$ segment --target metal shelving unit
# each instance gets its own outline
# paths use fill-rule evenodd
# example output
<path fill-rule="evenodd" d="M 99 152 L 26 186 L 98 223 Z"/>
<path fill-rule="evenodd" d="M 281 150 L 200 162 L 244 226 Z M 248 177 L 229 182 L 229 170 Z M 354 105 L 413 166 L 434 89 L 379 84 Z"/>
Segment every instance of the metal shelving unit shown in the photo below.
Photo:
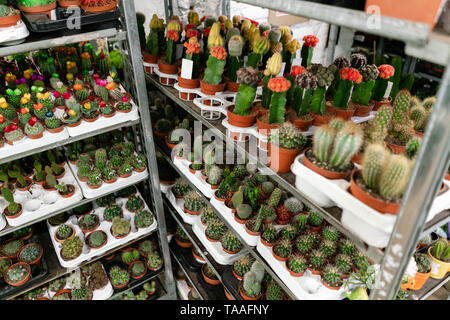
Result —
<path fill-rule="evenodd" d="M 163 299 L 176 299 L 176 294 L 166 233 L 165 219 L 163 210 L 157 170 L 152 131 L 149 127 L 151 120 L 149 111 L 144 72 L 139 40 L 134 1 L 120 1 L 119 6 L 121 13 L 122 29 L 111 28 L 97 31 L 80 33 L 68 36 L 59 37 L 32 35 L 23 43 L 18 45 L 0 48 L 0 56 L 5 56 L 35 50 L 43 49 L 102 38 L 107 38 L 111 41 L 119 41 L 122 53 L 128 56 L 124 64 L 125 70 L 129 71 L 128 78 L 134 81 L 128 81 L 127 90 L 132 93 L 136 103 L 139 107 L 140 119 L 136 121 L 130 121 L 97 130 L 53 144 L 38 148 L 28 150 L 0 160 L 3 163 L 57 147 L 93 136 L 120 128 L 132 126 L 135 133 L 137 128 L 139 136 L 140 143 L 138 147 L 147 155 L 149 176 L 147 188 L 151 191 L 151 197 L 147 197 L 146 200 L 152 199 L 153 208 L 158 224 L 159 241 L 164 261 L 164 281 L 166 294 Z M 73 270 L 60 267 L 53 249 L 53 259 L 50 252 L 49 263 L 49 275 L 44 282 L 38 284 L 32 288 L 27 288 L 26 292 Z M 73 208 L 73 205 L 57 211 L 18 227 L 8 227 L 0 231 L 0 237 L 13 231 L 46 219 L 63 211 Z M 96 257 L 88 262 L 94 261 L 151 234 L 151 232 L 139 238 L 117 247 L 100 256 Z M 96 199 L 85 199 L 76 204 L 79 205 Z M 13 298 L 23 293 L 22 292 L 9 298 Z"/>
<path fill-rule="evenodd" d="M 422 147 L 417 157 L 410 181 L 402 201 L 401 208 L 388 246 L 383 252 L 375 248 L 367 247 L 347 231 L 332 214 L 315 205 L 289 182 L 289 175 L 273 175 L 274 179 L 290 192 L 319 212 L 329 222 L 350 238 L 356 242 L 357 246 L 377 263 L 382 264 L 377 288 L 371 291 L 371 299 L 394 299 L 399 288 L 402 276 L 418 241 L 422 235 L 431 232 L 435 227 L 450 221 L 450 211 L 445 211 L 436 216 L 432 221 L 425 223 L 431 204 L 449 164 L 450 146 L 450 128 L 448 124 L 450 110 L 447 105 L 450 100 L 450 68 L 445 69 L 436 103 L 425 134 Z M 376 16 L 360 11 L 298 0 L 236 0 L 240 2 L 274 10 L 281 10 L 286 13 L 313 19 L 328 23 L 333 26 L 341 26 L 405 42 L 405 54 L 414 57 L 438 64 L 447 66 L 450 62 L 450 36 L 438 30 L 433 31 L 425 24 L 382 16 Z M 201 117 L 198 108 L 192 103 L 178 99 L 178 93 L 175 89 L 162 86 L 155 77 L 147 75 L 147 79 L 158 89 L 220 137 L 226 135 L 219 121 L 207 121 Z M 170 16 L 173 12 L 170 0 L 165 1 L 166 16 Z M 434 287 L 426 292 L 431 292 L 439 287 L 433 282 L 429 284 Z M 237 144 L 237 149 L 243 149 Z"/>

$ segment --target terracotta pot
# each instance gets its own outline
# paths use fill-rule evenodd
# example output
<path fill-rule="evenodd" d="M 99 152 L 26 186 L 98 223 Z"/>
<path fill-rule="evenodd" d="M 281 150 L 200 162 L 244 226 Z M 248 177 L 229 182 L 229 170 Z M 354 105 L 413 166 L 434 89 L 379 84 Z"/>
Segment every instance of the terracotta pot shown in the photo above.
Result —
<path fill-rule="evenodd" d="M 5 257 L 12 259 L 16 259 L 17 258 L 20 251 L 19 249 L 17 252 L 17 253 L 11 256 L 6 256 L 0 249 L 0 254 Z M 9 242 L 14 240 L 18 240 L 21 244 L 21 249 L 24 245 L 24 243 L 22 239 L 14 239 L 12 238 L 8 240 L 3 244 L 5 245 Z"/>
<path fill-rule="evenodd" d="M 87 182 L 87 186 L 91 189 L 97 189 L 101 187 L 103 183 L 98 184 L 100 185 L 93 186 L 88 183 Z"/>
<path fill-rule="evenodd" d="M 224 287 L 224 292 L 227 299 L 228 300 L 235 300 L 235 299 Z"/>
<path fill-rule="evenodd" d="M 83 116 L 85 115 L 82 115 L 82 117 L 83 121 L 88 122 L 94 122 L 99 118 L 100 114 L 98 112 L 94 118 L 87 118 Z"/>
<path fill-rule="evenodd" d="M 310 267 L 308 267 L 308 271 L 309 269 L 311 273 L 315 275 L 321 275 L 322 273 L 322 271 L 321 270 L 317 270 L 313 269 Z"/>
<path fill-rule="evenodd" d="M 241 251 L 241 249 L 240 249 L 236 251 L 231 251 L 223 247 L 223 243 L 222 246 L 223 251 L 227 253 L 233 255 L 231 254 L 235 254 Z"/>
<path fill-rule="evenodd" d="M 116 182 L 118 178 L 117 176 L 116 178 L 115 178 L 111 180 L 102 180 L 107 184 L 111 184 Z"/>
<path fill-rule="evenodd" d="M 342 283 L 340 286 L 336 287 L 335 287 L 328 285 L 321 277 L 321 283 L 327 288 L 331 290 L 338 290 L 342 287 Z"/>
<path fill-rule="evenodd" d="M 276 246 L 273 246 L 272 249 L 272 253 L 274 257 L 276 260 L 284 262 L 288 260 L 289 258 L 290 257 L 286 257 L 286 258 L 278 256 L 275 251 Z"/>
<path fill-rule="evenodd" d="M 424 138 L 424 133 L 416 130 L 415 133 L 416 136 L 422 139 Z"/>
<path fill-rule="evenodd" d="M 157 63 L 158 55 L 153 55 L 145 51 L 142 52 L 143 56 L 144 62 L 152 64 L 156 64 Z"/>
<path fill-rule="evenodd" d="M 180 87 L 188 89 L 195 89 L 199 87 L 200 79 L 189 79 L 183 78 L 180 76 L 179 75 L 177 79 Z"/>
<path fill-rule="evenodd" d="M 30 279 L 31 275 L 31 268 L 29 264 L 22 262 L 18 262 L 18 263 L 11 265 L 7 270 L 4 275 L 4 281 L 8 284 L 15 287 L 18 287 L 24 284 Z M 7 278 L 7 274 L 10 269 L 17 265 L 24 265 L 28 271 L 27 274 L 27 276 L 20 281 L 15 283 L 12 283 L 8 282 Z"/>
<path fill-rule="evenodd" d="M 99 227 L 100 223 L 100 219 L 98 217 L 97 222 L 93 227 L 92 227 L 88 229 L 83 229 L 79 224 L 79 226 L 81 230 L 84 234 L 87 234 L 94 231 Z"/>
<path fill-rule="evenodd" d="M 396 203 L 392 203 L 384 201 L 380 199 L 373 197 L 365 192 L 358 185 L 355 180 L 355 179 L 360 172 L 359 170 L 353 172 L 351 176 L 350 193 L 359 200 L 380 213 L 384 213 L 397 214 L 400 207 L 400 205 Z"/>
<path fill-rule="evenodd" d="M 288 261 L 286 261 L 286 265 L 285 263 L 286 268 L 289 272 L 291 276 L 295 277 L 299 277 L 303 276 L 304 272 L 304 271 L 300 273 L 297 273 L 293 271 L 290 269 L 289 269 L 288 265 Z"/>
<path fill-rule="evenodd" d="M 72 226 L 68 225 L 72 230 L 72 235 L 65 239 L 59 239 L 57 236 L 57 229 L 54 234 L 54 238 L 57 242 L 62 243 L 66 240 L 68 239 L 72 239 L 75 235 L 75 230 Z"/>
<path fill-rule="evenodd" d="M 66 124 L 66 126 L 71 127 L 76 127 L 80 125 L 81 123 L 81 117 L 80 120 L 77 122 L 73 124 Z"/>
<path fill-rule="evenodd" d="M 33 184 L 31 179 L 29 178 L 25 178 L 26 181 L 31 182 L 25 187 L 18 187 L 18 184 L 16 184 L 16 187 L 21 191 L 27 191 L 31 188 Z"/>
<path fill-rule="evenodd" d="M 310 119 L 312 120 L 299 120 L 301 119 L 292 120 L 292 123 L 298 128 L 302 131 L 308 131 L 308 130 L 312 125 L 314 121 L 314 118 Z"/>
<path fill-rule="evenodd" d="M 208 180 L 208 178 L 205 179 L 205 180 L 207 184 L 211 187 L 212 190 L 214 190 L 218 189 L 219 185 L 220 184 L 214 185 L 210 184 Z"/>
<path fill-rule="evenodd" d="M 9 219 L 13 219 L 17 218 L 21 215 L 23 210 L 22 209 L 22 205 L 20 204 L 18 204 L 20 208 L 20 209 L 17 213 L 13 215 L 9 215 L 9 216 L 5 214 L 6 210 L 8 207 L 6 206 L 3 211 L 3 215 L 7 218 Z"/>
<path fill-rule="evenodd" d="M 231 199 L 227 199 L 226 201 L 225 199 L 225 206 L 229 209 L 230 209 L 233 214 L 234 212 L 235 214 L 236 210 L 235 208 L 229 208 L 229 204 L 233 202 L 232 201 Z"/>
<path fill-rule="evenodd" d="M 217 196 L 217 191 L 215 191 L 214 194 L 214 198 L 219 201 L 222 202 L 224 202 L 228 199 L 223 199 Z"/>
<path fill-rule="evenodd" d="M 166 185 L 170 185 L 174 184 L 174 181 L 171 181 L 160 179 L 160 183 Z"/>
<path fill-rule="evenodd" d="M 206 229 L 205 231 L 205 235 L 208 240 L 208 241 L 213 242 L 219 242 L 222 240 L 220 239 L 213 239 L 209 237 L 206 233 Z"/>
<path fill-rule="evenodd" d="M 268 145 L 269 155 L 269 164 L 270 168 L 279 173 L 283 173 L 290 172 L 291 165 L 299 153 L 300 153 L 301 149 L 287 149 L 279 147 L 269 143 Z"/>
<path fill-rule="evenodd" d="M 248 234 L 254 236 L 260 236 L 261 232 L 260 231 L 256 232 L 249 229 L 247 225 L 247 222 L 245 225 L 245 229 Z"/>
<path fill-rule="evenodd" d="M 58 175 L 55 175 L 56 180 L 57 179 L 60 179 L 64 177 L 66 172 L 64 168 L 65 167 L 60 167 L 62 168 L 62 172 Z"/>
<path fill-rule="evenodd" d="M 98 13 L 111 11 L 115 9 L 117 5 L 117 1 L 115 1 L 107 5 L 101 6 L 96 6 L 90 7 L 81 5 L 81 8 L 86 11 L 89 12 L 94 13 Z"/>
<path fill-rule="evenodd" d="M 28 135 L 27 133 L 27 137 L 31 139 L 39 139 L 43 137 L 43 132 L 40 133 L 36 135 Z"/>
<path fill-rule="evenodd" d="M 244 115 L 244 116 L 233 113 L 234 107 L 234 105 L 232 105 L 227 108 L 227 113 L 228 121 L 231 125 L 243 128 L 251 127 L 254 123 L 256 118 L 256 112 L 252 109 L 250 110 L 250 114 L 248 115 Z"/>
<path fill-rule="evenodd" d="M 209 84 L 207 83 L 202 80 L 200 81 L 200 85 L 202 93 L 209 95 L 214 95 L 218 92 L 224 91 L 225 87 L 225 83 L 217 84 L 219 85 Z"/>
<path fill-rule="evenodd" d="M 232 266 L 232 272 L 234 276 L 237 280 L 243 280 L 243 276 L 238 275 L 235 271 L 234 266 Z"/>
<path fill-rule="evenodd" d="M 205 261 L 205 259 L 201 256 L 196 254 L 193 248 L 192 250 L 192 254 L 195 260 L 196 259 L 201 261 Z"/>
<path fill-rule="evenodd" d="M 263 237 L 260 237 L 260 240 L 262 244 L 268 247 L 272 247 L 276 244 L 274 243 L 267 242 L 264 238 L 263 240 Z"/>
<path fill-rule="evenodd" d="M 401 154 L 406 152 L 406 146 L 402 146 L 390 143 L 391 142 L 385 141 L 386 145 L 391 149 L 394 154 Z"/>
<path fill-rule="evenodd" d="M 200 211 L 193 211 L 189 210 L 184 207 L 184 211 L 189 214 L 195 216 L 200 215 Z"/>
<path fill-rule="evenodd" d="M 202 168 L 198 170 L 196 170 L 192 169 L 192 164 L 189 165 L 189 170 L 192 174 L 196 174 L 197 171 L 201 171 L 202 169 Z"/>
<path fill-rule="evenodd" d="M 357 153 L 359 154 L 354 155 L 351 160 L 352 162 L 357 164 L 362 165 L 363 154 L 361 153 Z"/>
<path fill-rule="evenodd" d="M 227 91 L 234 92 L 238 92 L 238 91 L 240 84 L 240 83 L 229 81 L 226 83 Z"/>
<path fill-rule="evenodd" d="M 365 117 L 369 116 L 375 105 L 375 102 L 372 100 L 369 101 L 369 105 L 360 105 L 353 103 L 350 99 L 349 103 L 349 107 L 353 108 L 355 109 L 354 116 L 361 117 Z"/>
<path fill-rule="evenodd" d="M 177 245 L 183 248 L 191 248 L 193 244 L 191 243 L 193 242 L 185 242 L 178 240 L 175 236 L 175 240 L 177 244 Z"/>
<path fill-rule="evenodd" d="M 64 125 L 61 125 L 60 127 L 53 129 L 49 128 L 46 126 L 47 131 L 49 131 L 49 132 L 54 134 L 57 133 L 62 132 L 64 129 Z"/>
<path fill-rule="evenodd" d="M 236 212 L 234 215 L 234 217 L 235 221 L 239 223 L 239 224 L 243 224 L 244 225 L 248 222 L 250 218 L 246 220 L 244 220 L 240 219 L 240 218 L 237 214 Z"/>
<path fill-rule="evenodd" d="M 79 6 L 81 2 L 81 0 L 66 1 L 62 0 L 58 0 L 58 4 L 60 7 L 67 8 L 71 6 Z"/>
<path fill-rule="evenodd" d="M 51 11 L 55 9 L 56 7 L 56 1 L 54 2 L 46 5 L 40 6 L 27 7 L 25 6 L 18 6 L 20 10 L 26 13 L 30 13 L 34 14 L 39 13 L 44 13 L 48 15 L 50 18 L 51 12 Z"/>
<path fill-rule="evenodd" d="M 167 74 L 177 74 L 178 68 L 176 64 L 168 64 L 163 61 L 159 60 L 161 61 L 158 61 L 158 67 L 160 72 Z"/>
<path fill-rule="evenodd" d="M 251 297 L 247 296 L 243 290 L 242 286 L 243 286 L 242 282 L 240 282 L 239 285 L 239 292 L 241 296 L 244 300 L 248 300 L 253 301 L 261 299 L 263 293 L 261 289 L 261 293 L 256 297 Z"/>
<path fill-rule="evenodd" d="M 383 101 L 374 101 L 374 103 L 375 105 L 373 110 L 376 111 L 383 106 L 390 106 L 393 98 L 389 97 L 386 99 L 381 100 Z"/>
<path fill-rule="evenodd" d="M 134 280 L 140 279 L 146 275 L 147 271 L 147 264 L 142 261 L 138 260 L 131 263 L 128 268 L 128 273 L 130 274 L 131 278 L 136 279 Z M 134 264 L 136 264 L 137 263 L 143 263 L 145 267 L 145 272 L 142 274 L 138 276 L 134 276 L 131 271 Z"/>
<path fill-rule="evenodd" d="M 131 176 L 132 174 L 132 172 L 130 172 L 126 174 L 119 174 L 119 177 L 122 178 L 127 178 Z"/>
<path fill-rule="evenodd" d="M 350 175 L 352 171 L 351 170 L 346 172 L 336 172 L 327 170 L 319 167 L 314 164 L 310 161 L 306 155 L 306 154 L 310 148 L 307 148 L 304 153 L 304 165 L 308 168 L 320 175 L 328 179 L 344 179 Z"/>
<path fill-rule="evenodd" d="M 322 115 L 314 113 L 313 114 L 314 119 L 313 124 L 315 126 L 320 126 L 324 124 L 328 124 L 331 120 L 332 118 L 336 116 L 336 114 L 332 115 Z"/>
<path fill-rule="evenodd" d="M 70 296 L 72 292 L 70 289 L 59 289 L 61 290 L 57 291 L 53 297 L 53 299 L 57 296 L 62 295 L 60 294 L 68 293 Z"/>
<path fill-rule="evenodd" d="M 100 230 L 98 230 L 98 231 L 103 233 L 105 236 L 105 240 L 103 244 L 97 247 L 92 247 L 89 243 L 90 236 L 94 233 L 93 232 L 88 234 L 85 240 L 86 245 L 90 248 L 90 249 L 95 250 L 99 249 L 103 247 L 107 244 L 108 240 L 107 242 L 107 236 L 105 232 Z"/>
<path fill-rule="evenodd" d="M 10 16 L 0 17 L 0 28 L 4 28 L 9 27 L 16 25 L 21 18 L 20 13 L 17 14 L 12 16 Z"/>
<path fill-rule="evenodd" d="M 269 135 L 271 130 L 274 129 L 278 128 L 279 124 L 269 124 L 260 120 L 258 116 L 256 119 L 258 131 L 261 134 L 267 136 Z"/>
<path fill-rule="evenodd" d="M 218 279 L 212 279 L 207 276 L 204 271 L 204 269 L 206 266 L 206 264 L 202 266 L 201 270 L 203 278 L 205 282 L 211 285 L 218 285 L 220 284 L 220 280 Z"/>
<path fill-rule="evenodd" d="M 165 139 L 167 136 L 168 138 L 168 133 L 162 133 L 158 132 L 155 128 L 154 132 L 155 136 L 156 134 L 157 136 Z"/>
<path fill-rule="evenodd" d="M 340 117 L 344 119 L 345 120 L 350 120 L 350 119 L 354 114 L 356 110 L 357 109 L 351 108 L 351 107 L 349 103 L 347 111 L 340 108 L 333 105 L 332 106 L 332 102 L 328 101 L 327 100 L 326 107 L 327 105 L 327 110 L 336 114 L 337 117 Z"/>
<path fill-rule="evenodd" d="M 114 108 L 113 113 L 109 114 L 104 114 L 100 112 L 100 113 L 102 116 L 102 117 L 106 118 L 110 118 L 114 116 L 116 114 L 116 110 Z M 124 112 L 120 111 L 123 113 L 127 113 L 125 110 Z M 130 110 L 128 112 L 132 110 L 130 108 Z"/>
<path fill-rule="evenodd" d="M 20 249 L 20 250 L 17 256 L 18 260 L 21 262 L 26 263 L 30 265 L 32 265 L 39 264 L 42 258 L 43 254 L 43 248 L 40 244 L 36 243 L 30 243 L 25 245 Z M 40 249 L 40 253 L 38 257 L 34 260 L 30 262 L 22 261 L 21 261 L 20 256 L 21 253 L 24 249 L 25 248 L 30 246 L 38 246 Z"/>

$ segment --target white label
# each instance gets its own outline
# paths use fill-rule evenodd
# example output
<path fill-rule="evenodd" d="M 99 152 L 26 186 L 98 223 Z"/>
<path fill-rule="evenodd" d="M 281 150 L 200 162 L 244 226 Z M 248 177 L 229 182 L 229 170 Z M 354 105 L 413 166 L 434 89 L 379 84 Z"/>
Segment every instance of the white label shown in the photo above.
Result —
<path fill-rule="evenodd" d="M 193 61 L 191 60 L 186 59 L 182 59 L 181 74 L 180 76 L 183 78 L 188 79 L 192 79 L 193 63 Z"/>
<path fill-rule="evenodd" d="M 178 60 L 182 58 L 184 45 L 182 44 L 176 44 L 176 60 Z"/>
<path fill-rule="evenodd" d="M 388 98 L 390 95 L 393 84 L 394 83 L 389 81 L 388 84 L 384 97 L 384 98 Z"/>
<path fill-rule="evenodd" d="M 50 14 L 50 20 L 57 20 L 56 14 L 56 10 L 52 10 Z"/>
<path fill-rule="evenodd" d="M 248 58 L 248 56 L 244 56 L 244 67 L 246 65 Z"/>
<path fill-rule="evenodd" d="M 281 68 L 279 74 L 278 73 L 277 77 L 282 77 L 284 73 L 284 71 L 286 64 L 284 61 L 281 66 Z"/>

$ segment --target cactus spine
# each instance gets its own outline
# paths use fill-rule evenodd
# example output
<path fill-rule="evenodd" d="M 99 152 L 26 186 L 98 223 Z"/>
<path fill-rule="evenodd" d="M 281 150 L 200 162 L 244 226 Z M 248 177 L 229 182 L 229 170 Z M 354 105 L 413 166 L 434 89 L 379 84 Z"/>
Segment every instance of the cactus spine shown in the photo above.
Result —
<path fill-rule="evenodd" d="M 330 157 L 331 152 L 334 140 L 336 133 L 334 129 L 328 125 L 323 125 L 318 128 L 315 133 L 313 139 L 313 146 L 312 150 L 316 158 L 321 162 L 327 162 Z"/>
<path fill-rule="evenodd" d="M 409 159 L 403 155 L 392 155 L 384 169 L 380 178 L 380 195 L 384 198 L 388 200 L 393 199 L 402 195 L 406 187 L 409 180 L 410 168 L 411 167 Z"/>
<path fill-rule="evenodd" d="M 379 181 L 387 160 L 390 158 L 390 153 L 383 145 L 379 144 L 370 144 L 366 149 L 363 159 L 362 176 L 365 183 L 368 188 L 372 189 L 377 190 L 379 186 Z"/>

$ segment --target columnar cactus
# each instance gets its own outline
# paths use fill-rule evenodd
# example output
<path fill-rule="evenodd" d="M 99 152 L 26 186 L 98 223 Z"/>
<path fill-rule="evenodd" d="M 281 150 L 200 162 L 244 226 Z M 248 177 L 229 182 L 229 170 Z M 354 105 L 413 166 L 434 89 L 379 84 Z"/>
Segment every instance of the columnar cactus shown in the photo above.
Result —
<path fill-rule="evenodd" d="M 244 44 L 243 38 L 238 33 L 230 37 L 227 45 L 229 54 L 228 61 L 227 65 L 228 65 L 226 76 L 233 82 L 237 82 L 237 70 L 241 67 L 242 63 L 241 57 Z M 229 33 L 234 29 L 231 29 L 227 32 Z"/>
<path fill-rule="evenodd" d="M 410 115 L 412 121 L 413 119 L 414 123 L 414 130 L 419 131 L 423 132 L 426 126 L 428 118 L 428 112 L 422 104 L 419 104 L 411 108 Z"/>
<path fill-rule="evenodd" d="M 356 69 L 350 68 L 344 68 L 340 70 L 340 79 L 337 85 L 337 88 L 334 94 L 333 100 L 332 104 L 340 109 L 347 110 L 347 106 L 354 83 L 355 84 L 360 84 L 362 81 L 362 75 Z"/>
<path fill-rule="evenodd" d="M 416 155 L 420 148 L 422 140 L 419 137 L 415 137 L 411 139 L 406 146 L 406 154 L 409 159 L 414 159 Z"/>
<path fill-rule="evenodd" d="M 363 77 L 363 82 L 355 86 L 352 96 L 352 102 L 358 105 L 362 105 L 367 106 L 372 96 L 372 91 L 375 85 L 375 82 L 379 75 L 379 71 L 375 65 L 365 65 L 360 70 Z"/>
<path fill-rule="evenodd" d="M 215 46 L 210 49 L 210 56 L 209 56 L 206 64 L 207 68 L 204 75 L 203 81 L 209 84 L 217 85 L 222 82 L 222 76 L 226 62 L 227 52 L 226 54 L 225 48 L 219 46 Z"/>
<path fill-rule="evenodd" d="M 388 131 L 388 127 L 392 117 L 392 109 L 388 106 L 384 106 L 379 109 L 377 113 L 368 123 L 365 127 L 364 130 L 365 137 L 364 138 L 366 144 L 373 143 L 382 143 L 385 139 L 387 135 Z"/>
<path fill-rule="evenodd" d="M 432 248 L 431 252 L 433 256 L 437 259 L 446 263 L 450 261 L 450 246 L 445 238 L 441 238 L 437 241 L 436 241 Z"/>
<path fill-rule="evenodd" d="M 410 176 L 411 166 L 410 160 L 406 156 L 402 155 L 394 155 L 390 157 L 390 158 L 381 175 L 380 180 L 380 186 L 379 191 L 381 196 L 385 199 L 389 200 L 393 199 L 397 197 L 401 197 L 406 188 Z"/>
<path fill-rule="evenodd" d="M 365 183 L 368 188 L 376 190 L 378 189 L 381 175 L 385 166 L 385 165 L 390 158 L 390 153 L 383 145 L 379 144 L 371 144 L 366 148 L 363 159 L 362 176 Z"/>
<path fill-rule="evenodd" d="M 255 40 L 253 46 L 253 52 L 249 54 L 246 64 L 246 67 L 252 67 L 256 69 L 257 69 L 263 55 L 269 51 L 270 47 L 270 43 L 269 39 L 263 36 L 261 36 Z"/>
<path fill-rule="evenodd" d="M 394 101 L 393 110 L 393 114 L 389 128 L 388 133 L 390 139 L 397 144 L 405 146 L 414 134 L 413 124 L 409 117 L 410 93 L 406 90 L 402 90 L 398 92 L 398 93 Z"/>
<path fill-rule="evenodd" d="M 249 114 L 249 111 L 256 96 L 256 90 L 259 80 L 258 70 L 253 68 L 252 66 L 240 68 L 237 72 L 237 80 L 240 84 L 236 98 L 233 113 L 243 116 Z"/>
<path fill-rule="evenodd" d="M 284 116 L 286 111 L 285 107 L 286 103 L 286 92 L 290 89 L 291 84 L 288 80 L 282 77 L 276 77 L 278 78 L 273 78 L 269 80 L 267 86 L 272 92 L 270 105 L 269 112 L 269 123 L 280 123 L 284 122 Z"/>
<path fill-rule="evenodd" d="M 270 196 L 270 197 L 267 202 L 268 205 L 274 208 L 277 207 L 281 199 L 282 194 L 282 190 L 278 188 L 275 188 L 275 189 Z"/>
<path fill-rule="evenodd" d="M 386 92 L 386 91 L 388 84 L 390 78 L 393 77 L 396 72 L 396 71 L 393 66 L 385 64 L 378 67 L 379 75 L 372 92 L 372 99 L 376 101 L 382 101 Z"/>
<path fill-rule="evenodd" d="M 264 267 L 257 261 L 255 261 L 252 266 L 249 272 L 248 272 L 244 275 L 243 286 L 243 291 L 244 289 L 246 295 L 250 297 L 257 297 L 260 295 L 261 291 L 261 284 L 264 277 Z"/>
<path fill-rule="evenodd" d="M 303 40 L 304 42 L 301 50 L 302 66 L 306 68 L 307 67 L 311 64 L 311 61 L 313 56 L 314 48 L 320 40 L 315 36 L 313 35 L 306 35 L 308 36 L 304 36 Z"/>

